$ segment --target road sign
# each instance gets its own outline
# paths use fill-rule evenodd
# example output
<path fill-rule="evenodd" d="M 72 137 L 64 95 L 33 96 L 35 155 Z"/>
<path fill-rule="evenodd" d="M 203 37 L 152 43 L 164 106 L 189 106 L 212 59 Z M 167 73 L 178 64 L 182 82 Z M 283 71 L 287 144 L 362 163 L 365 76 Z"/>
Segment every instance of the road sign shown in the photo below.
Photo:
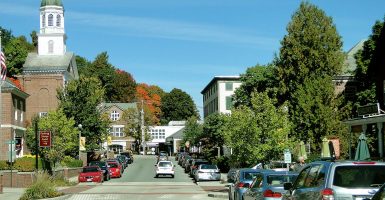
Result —
<path fill-rule="evenodd" d="M 40 131 L 39 134 L 39 146 L 42 147 L 51 147 L 51 132 L 49 131 Z"/>
<path fill-rule="evenodd" d="M 8 162 L 12 163 L 15 162 L 16 156 L 16 151 L 8 151 Z"/>
<path fill-rule="evenodd" d="M 284 162 L 287 163 L 287 164 L 292 162 L 291 155 L 291 153 L 289 149 L 285 149 L 284 152 Z"/>

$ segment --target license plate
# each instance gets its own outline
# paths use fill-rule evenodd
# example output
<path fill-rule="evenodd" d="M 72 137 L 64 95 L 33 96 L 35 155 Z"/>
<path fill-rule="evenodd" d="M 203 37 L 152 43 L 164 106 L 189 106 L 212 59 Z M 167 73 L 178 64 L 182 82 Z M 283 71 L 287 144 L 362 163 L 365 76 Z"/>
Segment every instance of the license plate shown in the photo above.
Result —
<path fill-rule="evenodd" d="M 87 179 L 87 182 L 92 182 L 92 179 L 88 178 L 90 179 Z"/>

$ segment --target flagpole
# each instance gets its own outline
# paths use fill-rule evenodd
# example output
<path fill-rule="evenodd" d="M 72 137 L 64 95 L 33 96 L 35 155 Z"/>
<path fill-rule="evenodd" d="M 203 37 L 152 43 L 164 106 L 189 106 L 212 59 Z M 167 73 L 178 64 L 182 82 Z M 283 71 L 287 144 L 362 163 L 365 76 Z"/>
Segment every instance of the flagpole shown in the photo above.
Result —
<path fill-rule="evenodd" d="M 3 108 L 2 101 L 2 90 L 3 80 L 1 76 L 0 81 L 0 134 L 2 134 L 2 121 L 3 113 L 2 113 L 3 111 L 2 106 Z M 2 37 L 2 33 L 0 29 L 0 54 L 2 51 L 2 43 L 1 39 Z M 1 68 L 0 72 L 2 75 L 2 66 L 0 66 Z M 0 144 L 0 147 L 4 145 L 5 144 Z M 0 60 L 0 65 L 2 65 L 1 62 Z M 1 54 L 0 56 L 1 58 Z"/>

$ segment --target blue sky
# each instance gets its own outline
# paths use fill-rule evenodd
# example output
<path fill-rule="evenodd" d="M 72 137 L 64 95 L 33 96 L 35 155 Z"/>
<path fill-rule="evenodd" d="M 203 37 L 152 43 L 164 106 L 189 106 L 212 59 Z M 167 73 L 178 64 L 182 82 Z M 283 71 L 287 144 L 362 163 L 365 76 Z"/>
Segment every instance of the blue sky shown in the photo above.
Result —
<path fill-rule="evenodd" d="M 110 62 L 115 66 L 132 74 L 137 82 L 157 85 L 168 92 L 174 88 L 179 88 L 191 95 L 201 112 L 202 108 L 201 90 L 207 85 L 214 76 L 223 75 L 238 75 L 244 73 L 247 68 L 259 64 L 266 64 L 272 61 L 279 50 L 281 40 L 286 33 L 286 27 L 290 20 L 292 15 L 299 6 L 301 0 L 182 0 L 62 0 L 65 8 L 65 27 L 68 38 L 67 43 L 67 50 L 91 60 L 100 52 L 107 51 L 110 57 Z M 347 51 L 356 43 L 370 35 L 372 26 L 376 20 L 382 20 L 385 15 L 385 0 L 364 1 L 360 0 L 314 0 L 309 1 L 325 11 L 327 15 L 332 17 L 344 42 L 343 50 Z M 40 0 L 0 0 L 0 26 L 12 30 L 13 34 L 17 36 L 22 35 L 29 36 L 32 30 L 39 30 L 39 12 Z"/>

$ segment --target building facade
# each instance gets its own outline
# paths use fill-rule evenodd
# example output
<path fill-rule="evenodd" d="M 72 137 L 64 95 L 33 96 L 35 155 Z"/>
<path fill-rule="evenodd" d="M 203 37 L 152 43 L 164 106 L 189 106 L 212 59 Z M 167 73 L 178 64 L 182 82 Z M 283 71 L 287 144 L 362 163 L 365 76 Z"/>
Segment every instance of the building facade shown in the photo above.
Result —
<path fill-rule="evenodd" d="M 241 85 L 240 76 L 215 76 L 209 83 L 202 91 L 201 93 L 203 96 L 204 118 L 213 113 L 223 113 L 227 114 L 231 113 L 231 109 L 233 105 L 233 97 L 235 90 Z"/>
<path fill-rule="evenodd" d="M 125 111 L 129 109 L 133 109 L 137 112 L 137 103 L 103 103 L 102 106 L 103 112 L 109 116 L 111 123 L 109 130 L 109 135 L 108 140 L 104 142 L 103 147 L 109 151 L 113 151 L 117 153 L 134 149 L 135 143 L 135 139 L 125 134 L 124 131 L 126 122 L 121 119 Z"/>
<path fill-rule="evenodd" d="M 57 89 L 65 87 L 68 82 L 74 79 L 78 79 L 78 72 L 74 53 L 68 52 L 66 50 L 66 36 L 64 26 L 64 8 L 61 0 L 42 0 L 40 10 L 40 30 L 38 35 L 38 52 L 33 52 L 29 53 L 23 66 L 23 72 L 18 77 L 24 89 L 30 96 L 27 100 L 28 109 L 26 111 L 26 119 L 30 121 L 35 115 L 44 116 L 50 111 L 55 110 L 58 106 Z"/>
<path fill-rule="evenodd" d="M 9 144 L 6 143 L 13 140 L 17 143 L 14 144 L 14 153 L 15 157 L 22 157 L 24 153 L 24 149 L 26 148 L 25 142 L 26 120 L 25 116 L 26 110 L 26 100 L 29 95 L 20 88 L 13 83 L 10 79 L 6 79 L 1 87 L 1 116 L 0 147 L 0 160 L 8 160 Z"/>
<path fill-rule="evenodd" d="M 172 140 L 174 142 L 167 141 L 167 137 L 168 138 L 178 132 L 180 132 L 184 130 L 185 126 L 185 121 L 170 121 L 168 125 L 166 126 L 150 126 L 148 131 L 148 135 L 149 135 L 151 139 L 145 143 L 148 148 L 148 152 L 146 153 L 152 154 L 156 153 L 160 151 L 164 151 L 169 152 L 170 155 L 174 153 L 178 148 L 177 143 L 173 143 L 178 139 L 176 138 Z"/>

